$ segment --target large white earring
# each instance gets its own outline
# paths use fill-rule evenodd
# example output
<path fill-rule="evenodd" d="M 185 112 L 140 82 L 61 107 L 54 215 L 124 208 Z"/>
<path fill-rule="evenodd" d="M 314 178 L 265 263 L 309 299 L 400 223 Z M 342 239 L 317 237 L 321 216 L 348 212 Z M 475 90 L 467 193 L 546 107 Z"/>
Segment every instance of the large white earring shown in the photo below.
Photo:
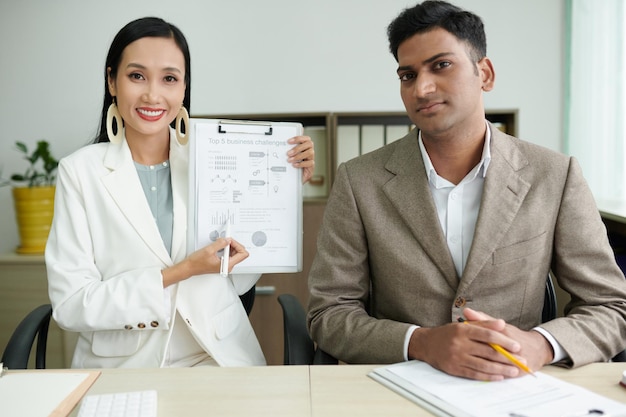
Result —
<path fill-rule="evenodd" d="M 117 144 L 122 142 L 123 136 L 123 120 L 120 114 L 115 101 L 109 107 L 107 113 L 107 122 L 106 126 L 107 130 L 107 135 L 111 143 Z M 113 119 L 115 119 L 117 130 L 116 134 L 113 133 Z"/>
<path fill-rule="evenodd" d="M 180 145 L 185 145 L 188 143 L 190 126 L 189 125 L 189 116 L 188 112 L 184 106 L 182 106 L 177 115 L 176 120 L 175 128 L 176 132 L 176 137 Z M 181 122 L 184 123 L 185 133 L 183 134 L 181 130 Z"/>

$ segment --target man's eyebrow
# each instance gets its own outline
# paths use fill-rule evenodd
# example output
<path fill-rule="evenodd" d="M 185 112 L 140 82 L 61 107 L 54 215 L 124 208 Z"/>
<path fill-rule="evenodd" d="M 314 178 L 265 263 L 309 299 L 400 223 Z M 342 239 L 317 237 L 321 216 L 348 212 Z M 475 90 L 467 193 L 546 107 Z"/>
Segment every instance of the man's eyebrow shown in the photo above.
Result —
<path fill-rule="evenodd" d="M 443 52 L 438 54 L 437 54 L 423 61 L 422 60 L 422 64 L 429 64 L 441 58 L 448 56 L 454 55 L 454 53 L 452 52 Z M 397 72 L 408 70 L 412 70 L 414 66 L 408 65 L 404 66 L 399 66 L 397 70 Z"/>

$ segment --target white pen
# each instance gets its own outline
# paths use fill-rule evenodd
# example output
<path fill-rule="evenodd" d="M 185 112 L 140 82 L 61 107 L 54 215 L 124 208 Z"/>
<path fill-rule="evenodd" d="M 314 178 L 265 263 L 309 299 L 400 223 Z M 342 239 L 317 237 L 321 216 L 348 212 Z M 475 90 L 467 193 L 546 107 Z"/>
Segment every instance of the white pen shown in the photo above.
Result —
<path fill-rule="evenodd" d="M 224 249 L 221 261 L 220 274 L 224 277 L 228 276 L 229 263 L 230 249 L 230 243 Z M 227 221 L 226 226 L 224 238 L 231 238 L 230 221 L 230 217 Z"/>

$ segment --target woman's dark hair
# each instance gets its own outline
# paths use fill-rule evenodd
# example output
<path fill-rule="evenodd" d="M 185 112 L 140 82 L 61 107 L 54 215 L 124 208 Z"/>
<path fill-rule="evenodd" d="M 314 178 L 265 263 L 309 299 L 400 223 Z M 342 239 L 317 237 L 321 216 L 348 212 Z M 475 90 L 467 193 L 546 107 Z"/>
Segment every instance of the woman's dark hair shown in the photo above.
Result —
<path fill-rule="evenodd" d="M 483 23 L 480 17 L 468 11 L 464 11 L 458 7 L 444 1 L 425 1 L 413 7 L 405 9 L 399 16 L 390 23 L 387 30 L 390 51 L 397 61 L 398 57 L 398 49 L 401 43 L 418 33 L 423 33 L 437 27 L 442 28 L 462 40 L 467 41 L 470 46 L 470 58 L 476 63 L 486 56 L 486 38 Z"/>
<path fill-rule="evenodd" d="M 185 77 L 186 89 L 183 104 L 190 113 L 191 75 L 190 55 L 187 42 L 182 32 L 175 26 L 167 22 L 160 18 L 152 17 L 146 17 L 132 21 L 123 27 L 114 38 L 109 50 L 106 60 L 104 72 L 104 97 L 99 131 L 93 143 L 109 142 L 106 125 L 108 108 L 112 104 L 113 100 L 108 88 L 108 77 L 107 68 L 111 68 L 110 77 L 115 78 L 118 71 L 124 49 L 131 43 L 137 40 L 147 37 L 160 37 L 173 39 L 183 54 L 185 61 Z"/>

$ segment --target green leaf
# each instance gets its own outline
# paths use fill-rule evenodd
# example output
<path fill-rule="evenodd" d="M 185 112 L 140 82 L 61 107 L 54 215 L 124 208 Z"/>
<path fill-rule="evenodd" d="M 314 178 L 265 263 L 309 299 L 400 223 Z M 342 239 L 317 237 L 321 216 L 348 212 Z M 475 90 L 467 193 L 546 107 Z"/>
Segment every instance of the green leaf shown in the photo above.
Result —
<path fill-rule="evenodd" d="M 28 152 L 27 146 L 22 142 L 18 142 L 20 141 L 16 142 L 16 146 L 18 150 L 25 154 L 29 153 Z"/>

